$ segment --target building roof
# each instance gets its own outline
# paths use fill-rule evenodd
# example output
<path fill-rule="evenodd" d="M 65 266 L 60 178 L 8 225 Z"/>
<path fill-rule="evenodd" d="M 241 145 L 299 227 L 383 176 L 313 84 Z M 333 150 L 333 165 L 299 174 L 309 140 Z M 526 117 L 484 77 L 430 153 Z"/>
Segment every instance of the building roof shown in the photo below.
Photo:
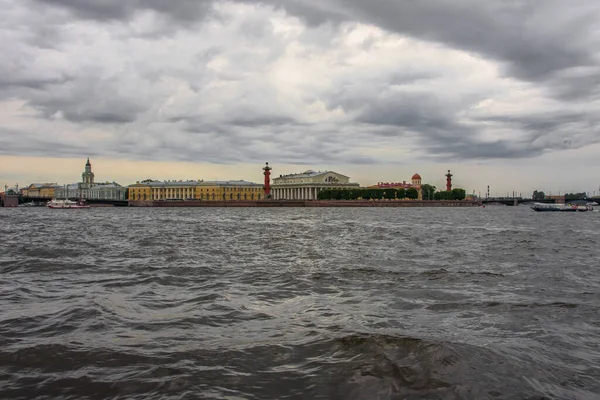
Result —
<path fill-rule="evenodd" d="M 202 185 L 207 185 L 232 186 L 261 186 L 262 188 L 262 184 L 247 181 L 241 180 L 229 180 L 227 181 L 206 181 L 199 183 Z"/>
<path fill-rule="evenodd" d="M 420 175 L 417 173 L 413 175 L 411 179 L 414 180 L 418 180 L 422 179 Z"/>
<path fill-rule="evenodd" d="M 24 189 L 30 188 L 34 188 L 51 187 L 57 187 L 61 186 L 56 183 L 33 183 L 31 184 Z"/>
<path fill-rule="evenodd" d="M 387 188 L 394 188 L 392 189 L 401 188 L 409 188 L 414 186 L 410 183 L 404 182 L 378 182 L 376 185 L 368 186 L 368 188 L 382 188 L 380 189 Z"/>
<path fill-rule="evenodd" d="M 93 187 L 92 185 L 92 189 L 105 188 L 122 188 L 122 185 L 119 184 L 115 182 L 108 182 L 104 183 L 95 183 Z"/>
<path fill-rule="evenodd" d="M 285 175 L 281 175 L 277 178 L 298 178 L 313 177 L 323 175 L 328 173 L 332 173 L 348 178 L 350 178 L 342 174 L 332 171 L 320 171 L 308 170 L 301 173 L 289 174 Z"/>
<path fill-rule="evenodd" d="M 130 186 L 146 185 L 151 186 L 182 186 L 186 185 L 201 186 L 251 186 L 262 187 L 262 184 L 241 180 L 214 181 L 194 180 L 182 180 L 180 181 L 164 181 L 140 182 Z"/>

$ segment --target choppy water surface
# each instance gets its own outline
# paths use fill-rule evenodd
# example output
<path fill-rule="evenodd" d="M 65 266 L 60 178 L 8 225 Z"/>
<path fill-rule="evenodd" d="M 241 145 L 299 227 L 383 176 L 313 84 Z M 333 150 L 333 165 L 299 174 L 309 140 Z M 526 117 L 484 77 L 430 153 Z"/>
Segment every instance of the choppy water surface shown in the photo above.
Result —
<path fill-rule="evenodd" d="M 492 207 L 468 209 L 92 209 L 88 210 L 0 209 L 0 398 L 7 399 L 461 399 L 599 399 L 600 392 L 600 213 L 536 213 L 525 207 Z"/>

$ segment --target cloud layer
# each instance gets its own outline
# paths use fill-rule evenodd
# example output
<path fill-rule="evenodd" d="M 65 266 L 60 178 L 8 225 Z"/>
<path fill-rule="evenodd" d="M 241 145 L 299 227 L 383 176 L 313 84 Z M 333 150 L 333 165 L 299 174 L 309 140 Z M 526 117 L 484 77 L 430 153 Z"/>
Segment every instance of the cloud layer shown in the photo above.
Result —
<path fill-rule="evenodd" d="M 351 163 L 362 164 L 500 159 L 525 159 L 555 152 L 584 148 L 600 141 L 600 4 L 595 0 L 580 0 L 576 8 L 560 0 L 533 1 L 331 0 L 200 1 L 196 0 L 0 0 L 0 37 L 4 50 L 0 62 L 0 115 L 2 121 L 0 154 L 32 156 L 97 156 L 129 159 L 223 163 L 272 162 L 295 164 Z"/>

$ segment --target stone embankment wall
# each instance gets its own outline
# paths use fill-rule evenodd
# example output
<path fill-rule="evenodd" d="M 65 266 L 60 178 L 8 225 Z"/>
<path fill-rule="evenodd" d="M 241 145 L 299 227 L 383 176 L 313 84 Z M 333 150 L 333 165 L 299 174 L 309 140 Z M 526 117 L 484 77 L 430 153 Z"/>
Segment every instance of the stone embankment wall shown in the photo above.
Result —
<path fill-rule="evenodd" d="M 19 198 L 18 195 L 2 195 L 0 201 L 0 205 L 3 207 L 17 207 L 19 202 Z"/>
<path fill-rule="evenodd" d="M 130 200 L 128 206 L 137 207 L 474 207 L 481 206 L 481 202 L 477 201 L 388 201 L 383 200 L 379 201 L 361 200 L 285 200 L 237 201 L 154 201 Z"/>

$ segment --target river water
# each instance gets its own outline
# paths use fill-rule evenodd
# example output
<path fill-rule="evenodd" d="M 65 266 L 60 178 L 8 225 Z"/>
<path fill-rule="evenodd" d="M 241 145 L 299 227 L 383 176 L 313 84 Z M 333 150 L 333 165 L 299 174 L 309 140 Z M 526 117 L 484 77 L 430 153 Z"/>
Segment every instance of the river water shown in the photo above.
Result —
<path fill-rule="evenodd" d="M 527 207 L 489 207 L 485 208 L 388 208 L 384 209 L 288 208 L 278 209 L 208 208 L 188 209 L 100 208 L 85 210 L 52 210 L 44 208 L 0 209 L 0 399 L 548 399 L 600 399 L 600 213 L 535 213 Z"/>

